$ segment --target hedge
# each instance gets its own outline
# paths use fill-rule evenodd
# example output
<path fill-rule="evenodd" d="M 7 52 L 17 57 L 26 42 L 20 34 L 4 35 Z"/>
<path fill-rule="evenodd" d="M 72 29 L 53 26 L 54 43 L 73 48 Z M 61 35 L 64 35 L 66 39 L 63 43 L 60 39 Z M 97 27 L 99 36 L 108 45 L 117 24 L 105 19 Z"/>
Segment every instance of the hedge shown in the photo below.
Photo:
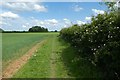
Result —
<path fill-rule="evenodd" d="M 120 19 L 116 12 L 112 12 L 108 13 L 107 12 L 104 14 L 98 14 L 97 16 L 93 16 L 91 22 L 80 26 L 78 25 L 74 25 L 68 28 L 65 28 L 60 31 L 60 37 L 71 44 L 71 46 L 74 46 L 78 51 L 78 53 L 83 54 L 83 57 L 86 58 L 92 62 L 102 70 L 106 72 L 106 76 L 110 78 L 116 77 L 119 78 L 120 76 L 120 27 L 119 23 Z"/>

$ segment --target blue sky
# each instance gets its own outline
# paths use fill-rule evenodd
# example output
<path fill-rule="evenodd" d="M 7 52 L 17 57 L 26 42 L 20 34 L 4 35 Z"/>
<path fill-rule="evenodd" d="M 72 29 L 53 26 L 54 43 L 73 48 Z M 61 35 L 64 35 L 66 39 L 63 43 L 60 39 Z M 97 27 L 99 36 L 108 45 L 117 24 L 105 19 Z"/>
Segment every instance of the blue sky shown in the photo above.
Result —
<path fill-rule="evenodd" d="M 62 28 L 71 26 L 73 24 L 79 24 L 79 25 L 87 23 L 85 22 L 90 22 L 91 16 L 94 15 L 100 14 L 104 14 L 104 11 L 108 10 L 106 9 L 108 8 L 104 5 L 100 5 L 100 3 L 98 2 L 2 2 L 4 3 L 0 4 L 0 18 L 1 16 L 0 25 L 1 25 L 0 27 L 5 30 L 27 30 L 31 27 L 37 25 L 47 28 L 51 31 L 52 30 L 61 30 Z"/>

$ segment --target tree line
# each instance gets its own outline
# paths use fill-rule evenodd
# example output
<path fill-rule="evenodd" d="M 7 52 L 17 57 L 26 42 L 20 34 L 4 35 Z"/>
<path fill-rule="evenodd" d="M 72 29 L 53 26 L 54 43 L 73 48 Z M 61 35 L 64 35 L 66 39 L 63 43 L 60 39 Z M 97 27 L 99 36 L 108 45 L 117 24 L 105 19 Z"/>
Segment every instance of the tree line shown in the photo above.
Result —
<path fill-rule="evenodd" d="M 27 31 L 6 31 L 0 28 L 0 32 L 7 33 L 22 33 L 35 32 L 48 32 L 48 29 L 40 26 L 34 26 L 28 29 L 30 30 Z"/>

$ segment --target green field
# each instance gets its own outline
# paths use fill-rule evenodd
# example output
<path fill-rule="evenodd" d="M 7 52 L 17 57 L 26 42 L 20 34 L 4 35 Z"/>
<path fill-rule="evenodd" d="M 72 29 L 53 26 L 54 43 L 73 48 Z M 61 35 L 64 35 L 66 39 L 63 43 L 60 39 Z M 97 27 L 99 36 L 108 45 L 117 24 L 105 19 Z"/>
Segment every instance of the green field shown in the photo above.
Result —
<path fill-rule="evenodd" d="M 6 69 L 6 67 L 11 61 L 16 59 L 18 58 L 27 52 L 32 46 L 41 41 L 45 39 L 46 39 L 52 35 L 49 35 L 53 33 L 48 33 L 50 34 L 46 33 L 3 33 L 2 36 L 2 57 L 3 65 L 2 63 L 3 67 L 3 71 L 5 67 Z"/>
<path fill-rule="evenodd" d="M 10 60 L 12 61 L 18 58 L 24 54 L 34 45 L 39 42 L 46 40 L 46 42 L 40 47 L 39 47 L 37 51 L 24 66 L 22 66 L 18 72 L 13 75 L 13 78 L 97 78 L 99 79 L 103 77 L 102 73 L 88 61 L 83 59 L 79 57 L 79 61 L 75 50 L 72 46 L 71 48 L 70 45 L 62 40 L 57 36 L 60 34 L 56 33 L 10 33 L 5 34 L 7 33 L 3 34 L 3 64 L 7 64 L 6 65 L 2 65 L 6 67 L 8 66 L 7 62 Z"/>

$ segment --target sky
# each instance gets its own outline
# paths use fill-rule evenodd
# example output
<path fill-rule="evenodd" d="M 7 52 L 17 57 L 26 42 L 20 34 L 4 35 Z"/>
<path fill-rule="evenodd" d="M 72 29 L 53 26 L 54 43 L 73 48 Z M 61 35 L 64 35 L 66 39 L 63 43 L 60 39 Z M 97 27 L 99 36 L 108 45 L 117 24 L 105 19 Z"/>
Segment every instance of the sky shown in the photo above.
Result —
<path fill-rule="evenodd" d="M 96 16 L 98 14 L 104 14 L 104 13 L 107 9 L 106 5 L 101 5 L 100 2 L 0 2 L 0 28 L 2 28 L 4 30 L 11 31 L 9 30 L 18 31 L 26 31 L 33 26 L 39 26 L 43 27 L 48 28 L 49 31 L 60 30 L 63 28 L 71 26 L 73 24 L 77 24 L 79 25 L 84 24 L 90 22 L 91 18 L 92 15 Z"/>

